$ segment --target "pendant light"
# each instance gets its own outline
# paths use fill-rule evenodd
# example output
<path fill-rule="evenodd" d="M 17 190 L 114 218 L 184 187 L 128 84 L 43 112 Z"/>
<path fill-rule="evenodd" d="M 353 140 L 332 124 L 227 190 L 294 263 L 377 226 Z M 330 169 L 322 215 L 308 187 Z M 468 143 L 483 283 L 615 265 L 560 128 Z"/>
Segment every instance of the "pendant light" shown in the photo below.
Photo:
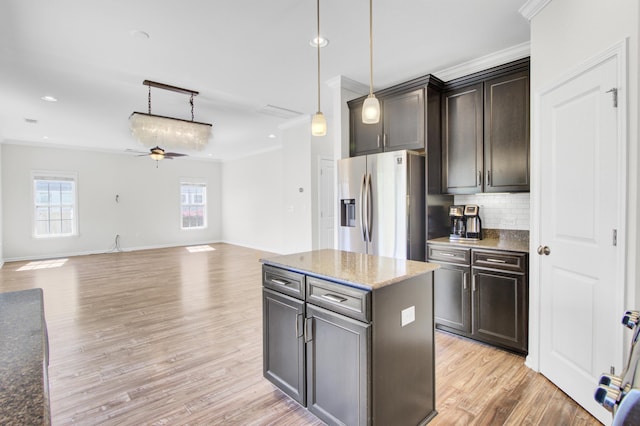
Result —
<path fill-rule="evenodd" d="M 313 136 L 326 136 L 327 128 L 326 120 L 320 108 L 320 47 L 321 49 L 320 42 L 320 0 L 317 0 L 317 37 L 316 41 L 317 49 L 317 113 L 312 117 L 311 130 Z"/>
<path fill-rule="evenodd" d="M 380 103 L 373 93 L 373 58 L 372 60 L 373 52 L 372 25 L 372 0 L 369 0 L 370 11 L 369 18 L 369 42 L 370 64 L 370 91 L 368 96 L 364 102 L 362 112 L 362 121 L 366 124 L 375 124 L 379 122 L 380 118 Z"/>

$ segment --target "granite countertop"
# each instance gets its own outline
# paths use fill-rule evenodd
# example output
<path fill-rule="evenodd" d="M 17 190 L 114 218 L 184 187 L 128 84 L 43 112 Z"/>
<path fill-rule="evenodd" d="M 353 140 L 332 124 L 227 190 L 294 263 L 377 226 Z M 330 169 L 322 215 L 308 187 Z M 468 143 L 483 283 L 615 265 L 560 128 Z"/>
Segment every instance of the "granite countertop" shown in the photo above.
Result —
<path fill-rule="evenodd" d="M 428 240 L 427 243 L 440 244 L 465 248 L 492 249 L 525 253 L 529 253 L 529 231 L 489 230 L 483 230 L 484 238 L 478 241 L 465 241 L 449 240 L 449 237 L 444 237 Z"/>
<path fill-rule="evenodd" d="M 41 289 L 30 289 L 16 292 L 0 293 L 0 425 L 50 425 L 50 420 L 47 370 L 48 353 L 46 327 L 44 319 L 43 294 Z"/>
<path fill-rule="evenodd" d="M 280 267 L 320 278 L 327 278 L 351 286 L 371 290 L 391 285 L 409 278 L 427 273 L 439 268 L 439 265 L 425 262 L 398 259 L 330 249 L 324 249 L 307 252 L 261 259 L 262 263 L 273 266 Z"/>

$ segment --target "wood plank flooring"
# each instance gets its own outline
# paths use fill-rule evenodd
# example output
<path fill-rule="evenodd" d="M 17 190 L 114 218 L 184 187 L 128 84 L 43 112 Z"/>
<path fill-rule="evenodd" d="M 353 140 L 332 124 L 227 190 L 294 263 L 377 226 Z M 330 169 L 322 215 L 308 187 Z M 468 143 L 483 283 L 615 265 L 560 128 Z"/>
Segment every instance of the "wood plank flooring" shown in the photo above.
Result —
<path fill-rule="evenodd" d="M 185 247 L 73 257 L 57 268 L 17 271 L 30 262 L 8 262 L 0 271 L 0 292 L 43 287 L 50 344 L 50 364 L 49 368 L 52 421 L 54 425 L 228 425 L 318 425 L 323 424 L 285 396 L 262 377 L 262 319 L 260 258 L 271 254 L 226 244 L 212 244 L 214 251 L 190 253 Z M 437 331 L 436 336 L 436 406 L 439 413 L 431 425 L 598 425 L 597 421 L 542 376 L 525 367 L 522 357 Z"/>

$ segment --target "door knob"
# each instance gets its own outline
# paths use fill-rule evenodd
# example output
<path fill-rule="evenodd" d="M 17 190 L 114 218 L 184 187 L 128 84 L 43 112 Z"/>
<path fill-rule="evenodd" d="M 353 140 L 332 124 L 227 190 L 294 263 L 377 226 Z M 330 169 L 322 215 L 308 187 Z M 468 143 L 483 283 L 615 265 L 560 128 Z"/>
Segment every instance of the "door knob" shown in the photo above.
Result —
<path fill-rule="evenodd" d="M 547 246 L 539 246 L 537 249 L 537 253 L 540 255 L 549 255 L 550 253 L 550 248 Z"/>

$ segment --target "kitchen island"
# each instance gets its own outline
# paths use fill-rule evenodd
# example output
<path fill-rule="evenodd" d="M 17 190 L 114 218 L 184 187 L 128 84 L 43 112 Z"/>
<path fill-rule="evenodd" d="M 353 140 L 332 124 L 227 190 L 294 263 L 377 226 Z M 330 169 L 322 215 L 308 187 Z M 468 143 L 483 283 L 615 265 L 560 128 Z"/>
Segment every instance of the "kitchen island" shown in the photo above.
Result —
<path fill-rule="evenodd" d="M 43 294 L 40 288 L 13 292 L 0 293 L 0 425 L 50 425 L 50 419 L 47 369 L 48 367 L 48 343 L 43 304 Z"/>
<path fill-rule="evenodd" d="M 427 424 L 436 414 L 435 405 L 433 287 L 433 272 L 439 265 L 327 249 L 263 259 L 263 375 L 281 390 L 328 424 L 367 425 L 406 425 Z"/>

